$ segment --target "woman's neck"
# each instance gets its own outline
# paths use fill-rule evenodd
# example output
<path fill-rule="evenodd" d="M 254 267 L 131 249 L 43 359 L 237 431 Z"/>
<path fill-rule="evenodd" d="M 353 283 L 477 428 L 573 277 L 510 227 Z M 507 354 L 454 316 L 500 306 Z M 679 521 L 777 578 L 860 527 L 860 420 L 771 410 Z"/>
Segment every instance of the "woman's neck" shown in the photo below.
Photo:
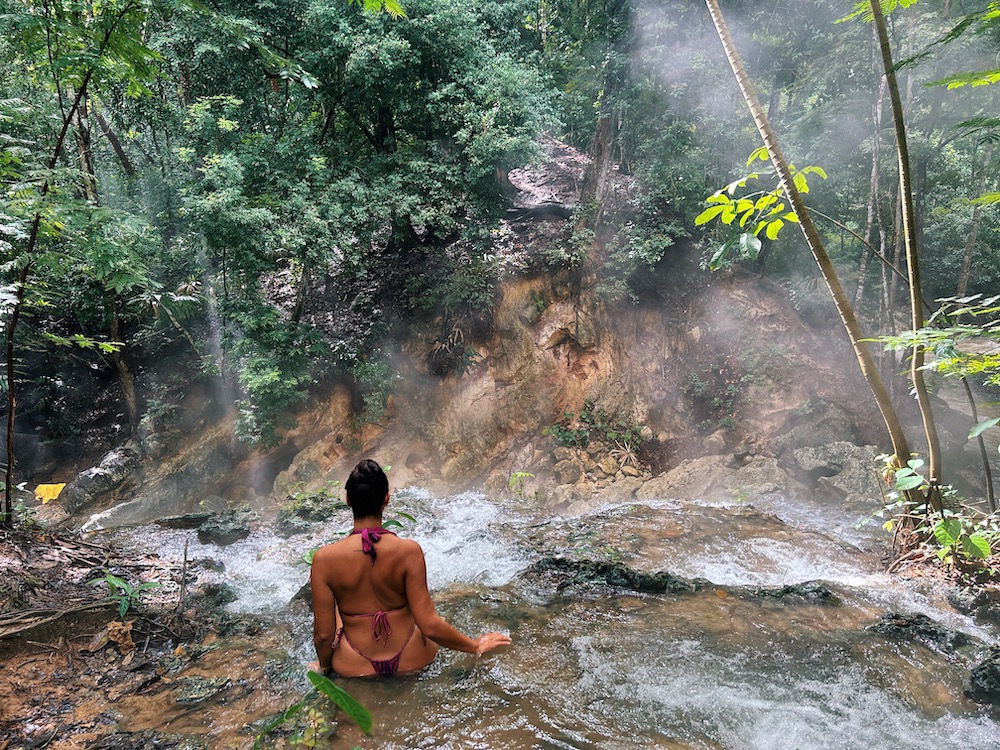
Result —
<path fill-rule="evenodd" d="M 382 519 L 381 515 L 376 517 L 371 517 L 356 519 L 354 521 L 354 530 L 359 531 L 366 528 L 382 528 Z"/>

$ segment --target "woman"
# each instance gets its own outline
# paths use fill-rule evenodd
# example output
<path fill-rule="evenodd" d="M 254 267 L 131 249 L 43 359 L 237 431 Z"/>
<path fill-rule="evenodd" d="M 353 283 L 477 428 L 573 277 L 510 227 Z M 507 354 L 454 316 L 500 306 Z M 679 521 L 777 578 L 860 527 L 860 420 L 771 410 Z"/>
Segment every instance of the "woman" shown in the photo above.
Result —
<path fill-rule="evenodd" d="M 479 655 L 512 641 L 502 633 L 487 633 L 474 640 L 459 632 L 437 614 L 427 586 L 425 558 L 419 545 L 382 528 L 383 511 L 389 501 L 388 480 L 380 466 L 373 460 L 362 460 L 352 472 L 346 484 L 347 503 L 354 515 L 354 531 L 348 536 L 315 552 L 310 577 L 314 614 L 314 643 L 321 672 L 334 672 L 343 677 L 383 675 L 420 670 L 432 662 L 440 646 Z"/>

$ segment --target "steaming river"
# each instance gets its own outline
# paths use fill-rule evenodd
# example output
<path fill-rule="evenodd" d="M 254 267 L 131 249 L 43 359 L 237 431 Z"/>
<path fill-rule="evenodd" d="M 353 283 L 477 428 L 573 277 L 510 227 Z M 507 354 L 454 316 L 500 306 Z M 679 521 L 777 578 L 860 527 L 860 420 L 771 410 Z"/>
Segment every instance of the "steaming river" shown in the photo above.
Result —
<path fill-rule="evenodd" d="M 980 626 L 908 583 L 881 574 L 876 557 L 854 545 L 868 543 L 846 518 L 823 518 L 824 528 L 839 530 L 834 538 L 805 527 L 803 520 L 817 517 L 809 509 L 789 508 L 783 520 L 746 506 L 665 502 L 606 509 L 580 519 L 551 520 L 534 514 L 525 504 L 470 494 L 441 499 L 413 490 L 395 494 L 390 508 L 418 518 L 400 533 L 419 540 L 426 553 L 431 587 L 440 612 L 470 635 L 497 628 L 513 635 L 513 647 L 481 659 L 446 651 L 424 674 L 403 679 L 339 681 L 376 717 L 372 738 L 342 720 L 329 747 L 494 749 L 545 748 L 788 750 L 848 749 L 887 750 L 952 747 L 1000 748 L 1000 713 L 974 705 L 962 694 L 969 667 L 999 635 L 996 626 Z M 198 544 L 194 533 L 145 527 L 127 532 L 160 549 L 160 556 L 179 559 L 187 540 L 189 559 L 212 558 L 225 564 L 224 578 L 240 595 L 230 608 L 275 620 L 293 660 L 311 661 L 311 621 L 303 606 L 287 604 L 308 577 L 300 554 L 350 527 L 346 512 L 313 534 L 283 539 L 263 530 L 229 547 Z M 707 579 L 696 591 L 656 596 L 599 584 L 567 583 L 533 565 L 550 554 L 576 560 L 601 559 L 644 571 L 666 570 L 685 579 Z M 948 628 L 970 635 L 972 644 L 952 653 L 920 642 L 892 639 L 868 628 L 888 613 L 926 614 Z M 834 599 L 771 595 L 777 588 L 821 580 Z M 238 731 L 242 718 L 218 713 L 209 732 Z M 769 510 L 780 514 L 786 504 L 776 498 Z"/>

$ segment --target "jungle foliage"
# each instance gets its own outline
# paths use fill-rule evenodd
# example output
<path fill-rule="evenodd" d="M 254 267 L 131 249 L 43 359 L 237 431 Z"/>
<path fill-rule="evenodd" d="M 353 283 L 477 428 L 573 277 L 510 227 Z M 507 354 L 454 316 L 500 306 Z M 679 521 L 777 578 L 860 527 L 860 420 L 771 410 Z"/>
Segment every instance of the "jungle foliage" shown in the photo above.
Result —
<path fill-rule="evenodd" d="M 104 0 L 0 0 L 0 307 L 7 347 L 8 437 L 29 432 L 47 441 L 75 438 L 80 424 L 65 415 L 94 407 L 85 387 L 121 395 L 113 441 L 130 437 L 163 403 L 144 376 L 144 362 L 172 357 L 195 379 L 223 382 L 235 403 L 239 435 L 262 446 L 277 441 L 283 417 L 320 383 L 338 379 L 353 386 L 360 418 L 377 419 L 395 380 L 384 342 L 416 325 L 440 331 L 433 372 L 457 377 L 477 362 L 474 340 L 489 315 L 502 274 L 561 264 L 588 271 L 604 298 L 663 299 L 678 246 L 701 246 L 706 265 L 741 264 L 782 281 L 800 307 L 828 312 L 809 283 L 816 271 L 797 234 L 774 225 L 789 213 L 749 215 L 745 198 L 718 192 L 715 206 L 734 210 L 730 223 L 752 223 L 743 257 L 718 254 L 729 228 L 702 229 L 705 195 L 742 177 L 741 165 L 760 144 L 723 60 L 704 4 L 613 0 L 358 0 Z M 724 3 L 755 84 L 791 159 L 826 180 L 810 180 L 809 205 L 860 314 L 878 333 L 901 334 L 902 260 L 895 167 L 874 37 L 862 19 L 838 24 L 847 11 L 830 0 Z M 992 166 L 1000 125 L 991 115 L 999 11 L 996 3 L 925 0 L 891 4 L 890 31 L 909 129 L 925 300 L 990 293 L 1000 267 L 1000 224 Z M 508 172 L 541 157 L 544 131 L 591 153 L 593 162 L 562 259 L 520 257 L 497 229 L 509 204 Z M 772 212 L 771 195 L 769 186 L 752 201 L 754 212 Z"/>

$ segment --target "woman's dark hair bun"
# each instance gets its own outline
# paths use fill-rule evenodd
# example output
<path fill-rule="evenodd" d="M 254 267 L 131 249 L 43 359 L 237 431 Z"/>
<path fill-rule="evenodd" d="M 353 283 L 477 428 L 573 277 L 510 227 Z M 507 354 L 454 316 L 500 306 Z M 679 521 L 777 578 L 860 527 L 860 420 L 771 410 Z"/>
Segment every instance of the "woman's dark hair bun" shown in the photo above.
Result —
<path fill-rule="evenodd" d="M 388 481 L 385 473 L 380 465 L 372 459 L 364 459 L 356 465 L 344 486 L 355 518 L 365 518 L 378 516 L 381 512 L 383 502 L 388 492 Z"/>

